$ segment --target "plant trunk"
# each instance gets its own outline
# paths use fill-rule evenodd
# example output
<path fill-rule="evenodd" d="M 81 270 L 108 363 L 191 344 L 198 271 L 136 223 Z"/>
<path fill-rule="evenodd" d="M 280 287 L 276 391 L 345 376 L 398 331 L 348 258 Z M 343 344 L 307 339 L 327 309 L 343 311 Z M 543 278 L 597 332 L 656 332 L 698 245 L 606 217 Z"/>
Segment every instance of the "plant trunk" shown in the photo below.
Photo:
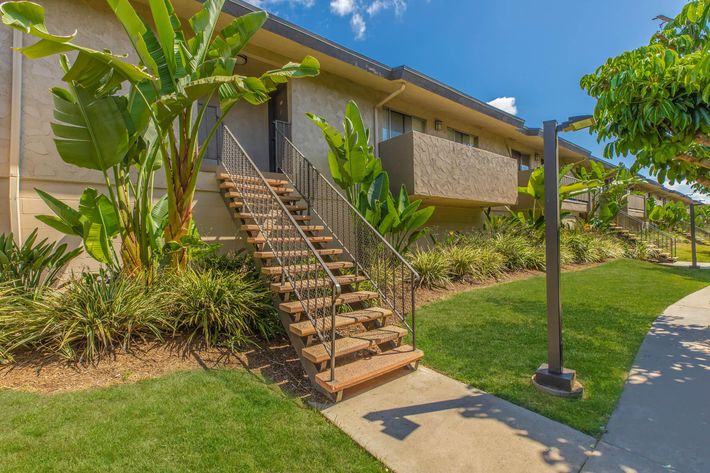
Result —
<path fill-rule="evenodd" d="M 129 275 L 134 276 L 141 272 L 143 268 L 141 259 L 140 250 L 135 233 L 129 228 L 127 233 L 123 235 L 120 253 L 123 264 L 123 270 Z"/>
<path fill-rule="evenodd" d="M 184 131 L 185 135 L 181 141 L 181 148 L 176 167 L 172 170 L 172 179 L 168 175 L 168 184 L 173 187 L 174 204 L 169 206 L 168 223 L 165 230 L 165 241 L 181 244 L 184 237 L 188 235 L 192 221 L 193 200 L 195 191 L 190 185 L 191 168 L 195 158 L 189 155 L 188 142 L 188 134 Z M 189 260 L 188 248 L 182 247 L 172 254 L 172 264 L 175 269 L 185 269 Z"/>

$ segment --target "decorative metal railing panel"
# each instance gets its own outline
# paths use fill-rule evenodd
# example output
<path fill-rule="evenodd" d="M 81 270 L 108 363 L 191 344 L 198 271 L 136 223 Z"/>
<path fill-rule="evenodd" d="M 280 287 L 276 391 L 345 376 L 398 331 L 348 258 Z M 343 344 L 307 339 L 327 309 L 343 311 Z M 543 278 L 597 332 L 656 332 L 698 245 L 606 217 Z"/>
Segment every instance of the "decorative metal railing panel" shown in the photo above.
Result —
<path fill-rule="evenodd" d="M 663 250 L 673 257 L 676 257 L 676 238 L 662 230 L 652 223 L 634 217 L 621 210 L 616 217 L 616 223 L 620 226 L 635 234 L 644 242 L 651 243 L 661 250 Z"/>
<path fill-rule="evenodd" d="M 313 325 L 318 337 L 325 346 L 331 358 L 330 369 L 333 378 L 335 367 L 335 334 L 336 299 L 340 296 L 341 286 L 301 227 L 252 160 L 244 150 L 231 132 L 226 127 L 222 146 L 221 163 L 234 184 L 242 205 L 240 212 L 249 214 L 259 229 L 257 238 L 273 253 L 273 260 L 277 261 L 280 268 L 280 284 L 289 285 L 303 309 L 303 313 Z"/>
<path fill-rule="evenodd" d="M 275 122 L 276 133 L 277 167 L 300 192 L 305 197 L 311 214 L 317 216 L 329 230 L 355 264 L 356 274 L 362 274 L 370 280 L 363 284 L 372 285 L 372 290 L 378 292 L 382 306 L 391 310 L 400 323 L 410 332 L 413 347 L 416 348 L 415 291 L 420 276 L 411 266 L 373 226 L 369 224 L 366 220 L 332 183 L 315 168 L 312 164 L 294 145 L 288 136 L 289 124 L 284 122 Z"/>

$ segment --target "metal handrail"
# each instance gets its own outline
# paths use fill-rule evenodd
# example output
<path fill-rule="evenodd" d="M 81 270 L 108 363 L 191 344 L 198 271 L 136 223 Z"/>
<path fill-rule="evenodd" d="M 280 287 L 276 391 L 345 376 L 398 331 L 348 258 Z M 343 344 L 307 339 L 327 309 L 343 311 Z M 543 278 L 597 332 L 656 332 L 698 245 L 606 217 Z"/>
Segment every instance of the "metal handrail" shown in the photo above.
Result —
<path fill-rule="evenodd" d="M 379 294 L 381 300 L 388 305 L 397 318 L 411 334 L 413 347 L 416 348 L 416 309 L 415 292 L 419 279 L 419 275 L 410 264 L 364 217 L 345 197 L 296 147 L 287 135 L 290 128 L 290 123 L 275 121 L 277 147 L 277 168 L 304 196 L 310 208 L 311 213 L 317 216 L 335 238 L 355 264 L 356 275 L 361 272 L 369 281 Z M 407 313 L 411 314 L 411 325 L 406 319 Z"/>
<path fill-rule="evenodd" d="M 254 220 L 265 243 L 269 247 L 281 269 L 281 284 L 290 284 L 292 289 L 330 357 L 330 367 L 331 381 L 335 380 L 336 300 L 341 294 L 341 287 L 336 278 L 294 217 L 241 145 L 228 128 L 224 127 L 226 138 L 222 143 L 221 164 L 232 180 L 244 206 Z M 326 321 L 330 317 L 330 327 Z"/>
<path fill-rule="evenodd" d="M 677 243 L 676 238 L 659 228 L 651 222 L 645 221 L 630 215 L 622 210 L 617 214 L 616 219 L 617 224 L 638 235 L 643 242 L 652 243 L 660 249 L 666 250 L 674 258 L 677 253 Z"/>
<path fill-rule="evenodd" d="M 567 199 L 565 200 L 587 203 L 589 203 L 590 199 L 590 195 L 589 191 Z M 581 180 L 571 175 L 563 175 L 560 181 L 560 185 L 567 185 L 576 183 L 581 181 Z"/>

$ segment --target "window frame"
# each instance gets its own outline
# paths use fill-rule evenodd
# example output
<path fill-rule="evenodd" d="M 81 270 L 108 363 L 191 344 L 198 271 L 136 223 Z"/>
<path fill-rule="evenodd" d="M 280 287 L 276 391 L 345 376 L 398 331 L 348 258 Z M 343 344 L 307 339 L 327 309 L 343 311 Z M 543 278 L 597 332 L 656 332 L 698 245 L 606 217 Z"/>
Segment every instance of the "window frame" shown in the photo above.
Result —
<path fill-rule="evenodd" d="M 418 116 L 405 113 L 389 108 L 385 108 L 387 116 L 386 119 L 386 126 L 384 130 L 382 130 L 382 137 L 384 141 L 403 135 L 412 131 L 418 131 L 416 132 L 426 133 L 427 127 L 427 120 Z M 403 132 L 396 136 L 392 136 L 392 114 L 395 113 L 403 117 L 403 121 L 402 126 Z M 419 120 L 422 125 L 422 131 L 416 130 L 412 126 L 410 130 L 406 130 L 406 118 L 409 118 L 411 123 L 413 124 L 414 120 Z"/>
<path fill-rule="evenodd" d="M 533 169 L 532 164 L 532 155 L 529 153 L 524 153 L 521 151 L 511 148 L 511 157 L 517 161 L 518 165 L 518 171 L 528 171 Z M 523 157 L 527 157 L 527 165 L 525 169 L 523 169 L 523 165 L 522 160 Z"/>
<path fill-rule="evenodd" d="M 479 148 L 479 137 L 470 133 L 463 132 L 451 127 L 447 127 L 447 139 L 453 142 L 467 146 L 475 148 Z M 456 133 L 469 138 L 470 142 L 469 144 L 457 141 L 456 140 Z M 451 131 L 455 135 L 453 141 L 450 137 Z"/>

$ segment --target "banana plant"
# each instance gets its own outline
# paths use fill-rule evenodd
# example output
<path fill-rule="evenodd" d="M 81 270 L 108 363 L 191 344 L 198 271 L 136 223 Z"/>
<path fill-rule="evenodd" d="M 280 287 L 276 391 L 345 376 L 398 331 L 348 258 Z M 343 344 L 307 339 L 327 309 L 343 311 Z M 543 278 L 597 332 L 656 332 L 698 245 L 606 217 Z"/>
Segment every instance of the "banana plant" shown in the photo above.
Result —
<path fill-rule="evenodd" d="M 333 181 L 344 190 L 348 200 L 380 234 L 388 238 L 399 253 L 405 252 L 413 243 L 427 234 L 429 230 L 425 226 L 435 210 L 433 205 L 419 210 L 422 200 L 409 201 L 407 189 L 403 184 L 397 197 L 392 194 L 388 174 L 382 168 L 381 160 L 375 156 L 373 146 L 369 144 L 370 132 L 364 125 L 359 108 L 351 99 L 346 106 L 342 133 L 327 122 L 325 118 L 312 113 L 306 113 L 307 117 L 320 128 L 328 147 L 328 163 Z"/>
<path fill-rule="evenodd" d="M 140 17 L 128 0 L 106 0 L 123 27 L 140 62 L 136 66 L 107 51 L 98 51 L 73 43 L 75 35 L 56 35 L 48 32 L 43 7 L 30 1 L 13 1 L 0 4 L 3 23 L 39 39 L 36 43 L 19 50 L 28 57 L 37 58 L 77 51 L 77 58 L 62 80 L 95 91 L 97 100 L 111 94 L 111 99 L 100 104 L 113 113 L 119 98 L 109 92 L 125 86 L 131 91 L 121 99 L 128 103 L 134 117 L 133 128 L 128 127 L 128 143 L 123 131 L 96 124 L 103 136 L 91 134 L 87 137 L 94 149 L 101 149 L 106 135 L 113 141 L 110 154 L 97 153 L 105 166 L 115 165 L 124 151 L 135 156 L 140 164 L 150 169 L 150 162 L 142 164 L 142 160 L 162 163 L 165 171 L 167 194 L 167 221 L 163 238 L 173 246 L 191 238 L 193 204 L 199 172 L 209 143 L 232 108 L 242 100 L 255 105 L 265 103 L 278 85 L 297 78 L 312 77 L 319 73 L 319 62 L 307 55 L 301 63 L 289 63 L 281 68 L 268 71 L 256 78 L 235 74 L 236 57 L 268 18 L 264 11 L 256 12 L 237 18 L 218 31 L 217 24 L 225 0 L 206 0 L 184 28 L 170 0 L 149 0 L 150 21 Z M 206 140 L 200 144 L 198 131 L 211 100 L 219 101 L 221 117 L 208 132 Z M 189 257 L 187 248 L 173 252 L 173 265 L 184 268 Z M 152 190 L 153 172 L 147 169 L 135 183 Z M 138 235 L 151 227 L 142 220 L 139 227 L 130 231 Z M 147 198 L 138 212 L 145 217 L 150 213 Z M 121 209 L 118 196 L 108 195 L 115 207 Z M 74 164 L 81 165 L 83 153 L 75 153 Z M 66 153 L 73 149 L 71 143 L 64 143 Z M 142 139 L 131 141 L 135 130 Z M 156 150 L 146 153 L 150 145 Z M 130 224 L 122 218 L 121 225 Z"/>
<path fill-rule="evenodd" d="M 634 194 L 633 185 L 640 183 L 642 179 L 627 169 L 620 167 L 616 167 L 608 169 L 603 165 L 594 161 L 589 161 L 589 167 L 582 166 L 575 170 L 575 176 L 582 181 L 587 182 L 595 180 L 602 181 L 604 186 L 589 188 L 591 207 L 585 218 L 585 222 L 603 228 L 609 225 L 625 205 L 630 195 Z"/>
<path fill-rule="evenodd" d="M 544 172 L 544 166 L 536 167 L 531 173 L 527 185 L 518 187 L 518 192 L 533 197 L 533 204 L 532 215 L 535 219 L 539 216 L 544 214 L 544 199 L 545 195 L 544 182 L 545 177 Z M 560 205 L 565 200 L 583 194 L 587 193 L 592 189 L 603 186 L 604 180 L 593 178 L 585 181 L 580 181 L 570 184 L 558 184 Z M 576 164 L 569 164 L 560 169 L 558 175 L 558 183 L 571 172 Z"/>

